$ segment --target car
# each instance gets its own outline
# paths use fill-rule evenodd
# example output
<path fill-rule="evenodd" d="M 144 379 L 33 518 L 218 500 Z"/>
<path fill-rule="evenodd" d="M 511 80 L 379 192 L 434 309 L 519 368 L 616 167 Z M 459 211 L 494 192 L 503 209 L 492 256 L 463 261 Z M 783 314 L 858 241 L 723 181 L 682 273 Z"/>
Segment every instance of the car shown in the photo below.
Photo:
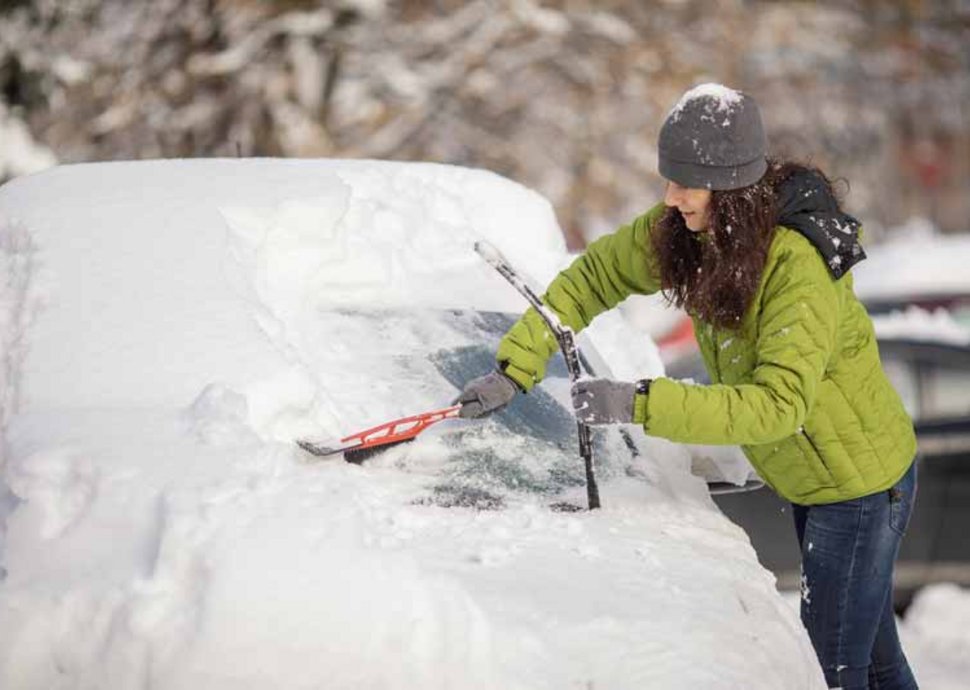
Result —
<path fill-rule="evenodd" d="M 3 467 L 0 500 L 0 688 L 265 686 L 410 688 L 587 687 L 823 688 L 825 683 L 807 635 L 741 531 L 718 511 L 684 448 L 623 427 L 596 431 L 593 454 L 603 508 L 588 510 L 565 367 L 555 359 L 542 386 L 487 420 L 447 420 L 358 464 L 309 456 L 295 442 L 311 436 L 340 438 L 383 422 L 451 404 L 468 378 L 492 370 L 498 338 L 526 307 L 520 295 L 474 253 L 473 244 L 485 238 L 540 286 L 568 259 L 551 204 L 531 190 L 487 171 L 432 164 L 270 159 L 149 161 L 62 166 L 0 187 L 0 357 L 0 429 Z M 587 375 L 659 374 L 649 346 L 620 357 L 634 334 L 616 312 L 602 317 L 579 339 Z"/>

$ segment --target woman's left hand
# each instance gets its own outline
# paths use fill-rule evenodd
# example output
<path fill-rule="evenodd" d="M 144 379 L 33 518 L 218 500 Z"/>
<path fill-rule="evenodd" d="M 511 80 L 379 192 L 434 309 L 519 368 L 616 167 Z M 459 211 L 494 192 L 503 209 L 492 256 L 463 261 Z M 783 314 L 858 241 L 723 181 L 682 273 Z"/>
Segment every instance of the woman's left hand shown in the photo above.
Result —
<path fill-rule="evenodd" d="M 632 423 L 633 419 L 636 388 L 635 383 L 621 382 L 606 379 L 585 379 L 574 383 L 571 390 L 573 407 L 577 420 L 590 425 L 621 423 Z"/>

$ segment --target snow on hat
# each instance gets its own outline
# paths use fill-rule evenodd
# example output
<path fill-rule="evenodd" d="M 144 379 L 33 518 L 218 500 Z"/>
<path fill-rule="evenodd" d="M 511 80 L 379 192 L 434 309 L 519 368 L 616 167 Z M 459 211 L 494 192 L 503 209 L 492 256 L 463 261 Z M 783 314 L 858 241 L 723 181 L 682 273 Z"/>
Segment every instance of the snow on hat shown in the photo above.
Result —
<path fill-rule="evenodd" d="M 660 175 L 684 187 L 723 190 L 737 189 L 757 182 L 766 171 L 767 140 L 758 106 L 754 99 L 743 93 L 719 84 L 706 83 L 689 90 L 669 113 L 661 129 L 658 146 Z"/>

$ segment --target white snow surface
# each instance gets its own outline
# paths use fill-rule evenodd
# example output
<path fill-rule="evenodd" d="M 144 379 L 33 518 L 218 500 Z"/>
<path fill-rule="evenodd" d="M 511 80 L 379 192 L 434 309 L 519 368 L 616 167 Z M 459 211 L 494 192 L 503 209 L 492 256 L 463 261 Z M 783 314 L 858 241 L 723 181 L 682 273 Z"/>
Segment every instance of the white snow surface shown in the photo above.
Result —
<path fill-rule="evenodd" d="M 970 295 L 970 272 L 966 269 L 970 258 L 970 235 L 938 235 L 931 224 L 914 219 L 907 225 L 893 231 L 888 241 L 866 248 L 868 257 L 852 269 L 855 290 L 861 299 L 920 297 L 930 295 Z"/>
<path fill-rule="evenodd" d="M 916 594 L 899 627 L 901 641 L 921 687 L 936 690 L 960 690 L 966 687 L 967 679 L 970 675 L 970 632 L 966 623 L 970 618 L 970 590 L 951 583 L 942 583 L 925 587 Z"/>
<path fill-rule="evenodd" d="M 682 95 L 668 115 L 677 118 L 689 102 L 701 98 L 705 98 L 711 101 L 709 113 L 719 112 L 723 114 L 731 113 L 736 106 L 741 103 L 742 97 L 741 92 L 718 83 L 702 83 L 692 88 Z"/>
<path fill-rule="evenodd" d="M 471 250 L 474 240 L 485 238 L 544 285 L 567 259 L 551 205 L 532 191 L 487 172 L 435 165 L 347 161 L 149 161 L 70 166 L 15 180 L 0 189 L 0 420 L 3 480 L 0 489 L 0 687 L 5 688 L 745 688 L 824 688 L 806 633 L 756 558 L 746 535 L 717 511 L 683 447 L 638 436 L 639 458 L 624 466 L 602 466 L 600 512 L 554 513 L 543 494 L 516 493 L 498 510 L 444 507 L 424 499 L 450 456 L 445 434 L 429 432 L 360 466 L 334 461 L 307 463 L 291 439 L 310 431 L 336 436 L 383 420 L 446 404 L 458 391 L 417 364 L 402 365 L 389 351 L 412 355 L 459 341 L 455 333 L 430 317 L 412 324 L 405 315 L 444 309 L 522 311 L 522 299 Z M 627 362 L 613 347 L 614 370 L 651 375 L 663 370 L 650 346 Z M 383 310 L 385 327 L 365 329 L 347 315 L 362 309 Z M 636 337 L 612 316 L 599 339 Z M 490 435 L 484 442 L 516 448 L 514 436 Z M 476 422 L 442 422 L 474 431 Z"/>
<path fill-rule="evenodd" d="M 876 334 L 880 339 L 904 339 L 948 343 L 958 345 L 970 345 L 970 329 L 955 320 L 947 310 L 940 308 L 930 311 L 915 306 L 911 306 L 902 311 L 897 310 L 885 315 L 872 316 L 872 320 Z"/>
<path fill-rule="evenodd" d="M 58 160 L 50 149 L 35 141 L 26 123 L 19 117 L 7 109 L 4 103 L 0 101 L 0 180 L 15 176 L 33 173 L 54 166 Z"/>

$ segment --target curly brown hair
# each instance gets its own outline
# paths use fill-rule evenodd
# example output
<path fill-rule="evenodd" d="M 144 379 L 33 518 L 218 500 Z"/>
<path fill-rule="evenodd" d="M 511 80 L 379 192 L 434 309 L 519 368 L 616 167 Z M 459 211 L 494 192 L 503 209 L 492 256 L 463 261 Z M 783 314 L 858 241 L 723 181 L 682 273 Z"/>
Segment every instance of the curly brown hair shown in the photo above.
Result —
<path fill-rule="evenodd" d="M 807 164 L 769 159 L 767 171 L 757 183 L 740 189 L 712 192 L 708 215 L 708 227 L 699 233 L 689 230 L 677 208 L 667 207 L 650 236 L 660 273 L 662 292 L 669 303 L 720 329 L 737 330 L 760 284 L 779 211 L 775 191 L 779 184 L 796 172 L 810 171 L 819 174 L 832 191 L 832 183 L 819 169 Z"/>

